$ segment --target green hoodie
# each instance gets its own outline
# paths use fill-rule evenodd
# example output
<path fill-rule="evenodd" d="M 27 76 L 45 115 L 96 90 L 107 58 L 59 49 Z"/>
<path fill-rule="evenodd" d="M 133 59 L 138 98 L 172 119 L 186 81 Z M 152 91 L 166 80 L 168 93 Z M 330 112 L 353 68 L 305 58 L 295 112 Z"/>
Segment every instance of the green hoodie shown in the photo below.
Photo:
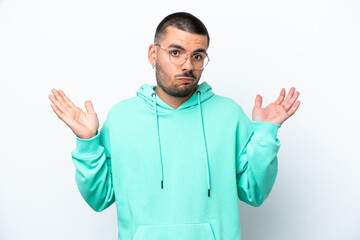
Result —
<path fill-rule="evenodd" d="M 241 240 L 238 198 L 253 206 L 260 206 L 269 194 L 274 184 L 277 173 L 277 155 L 280 145 L 276 135 L 280 125 L 267 122 L 251 121 L 236 102 L 230 98 L 214 94 L 211 87 L 207 82 L 203 82 L 189 99 L 175 110 L 160 99 L 154 91 L 156 87 L 144 83 L 137 92 L 137 96 L 120 101 L 111 108 L 101 130 L 91 139 L 82 139 L 76 136 L 76 147 L 72 152 L 72 159 L 76 168 L 75 179 L 80 192 L 87 203 L 96 211 L 102 211 L 116 201 L 118 224 L 118 240 Z"/>

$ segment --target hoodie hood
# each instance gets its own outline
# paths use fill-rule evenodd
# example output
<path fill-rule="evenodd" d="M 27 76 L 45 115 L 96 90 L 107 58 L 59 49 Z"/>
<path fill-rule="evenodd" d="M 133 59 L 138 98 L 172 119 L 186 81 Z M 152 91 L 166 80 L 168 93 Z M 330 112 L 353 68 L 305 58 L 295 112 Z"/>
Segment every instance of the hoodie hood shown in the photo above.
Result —
<path fill-rule="evenodd" d="M 201 131 L 203 137 L 204 155 L 204 166 L 207 172 L 207 177 L 208 197 L 210 197 L 211 182 L 210 179 L 210 169 L 208 157 L 208 153 L 205 134 L 202 112 L 201 104 L 212 97 L 214 94 L 211 87 L 206 81 L 197 86 L 195 92 L 189 99 L 176 109 L 173 108 L 160 99 L 154 90 L 156 89 L 156 85 L 143 84 L 137 92 L 137 96 L 144 100 L 148 105 L 154 113 L 154 120 L 156 129 L 158 146 L 158 157 L 160 164 L 160 186 L 162 190 L 164 187 L 164 175 L 163 162 L 161 148 L 161 141 L 159 131 L 159 122 L 158 120 L 159 116 L 158 112 L 168 113 L 172 111 L 180 111 L 185 110 L 192 109 L 197 107 L 199 111 L 199 120 L 201 124 L 201 129 L 198 130 Z"/>

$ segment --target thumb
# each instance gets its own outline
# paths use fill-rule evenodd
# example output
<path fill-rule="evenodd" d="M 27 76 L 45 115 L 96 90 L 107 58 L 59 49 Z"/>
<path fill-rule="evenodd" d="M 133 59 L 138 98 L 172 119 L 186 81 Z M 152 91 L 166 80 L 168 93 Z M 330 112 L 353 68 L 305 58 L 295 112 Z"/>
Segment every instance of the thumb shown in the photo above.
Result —
<path fill-rule="evenodd" d="M 262 103 L 262 99 L 261 95 L 257 94 L 256 96 L 255 103 L 255 108 L 261 108 Z"/>
<path fill-rule="evenodd" d="M 85 107 L 87 111 L 87 113 L 95 113 L 92 102 L 90 100 L 86 100 L 85 103 Z"/>

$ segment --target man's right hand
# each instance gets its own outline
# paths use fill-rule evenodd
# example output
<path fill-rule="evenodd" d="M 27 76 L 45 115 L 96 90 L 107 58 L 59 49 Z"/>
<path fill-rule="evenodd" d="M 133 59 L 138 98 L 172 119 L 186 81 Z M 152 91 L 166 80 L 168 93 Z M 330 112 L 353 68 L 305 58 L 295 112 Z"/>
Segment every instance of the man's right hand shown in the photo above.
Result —
<path fill-rule="evenodd" d="M 99 123 L 97 115 L 94 110 L 92 103 L 90 100 L 85 101 L 85 106 L 87 113 L 72 103 L 72 102 L 65 94 L 62 90 L 51 89 L 53 94 L 47 95 L 52 102 L 51 106 L 56 115 L 71 128 L 71 129 L 79 138 L 86 139 L 93 138 L 96 134 L 96 132 L 99 127 Z"/>

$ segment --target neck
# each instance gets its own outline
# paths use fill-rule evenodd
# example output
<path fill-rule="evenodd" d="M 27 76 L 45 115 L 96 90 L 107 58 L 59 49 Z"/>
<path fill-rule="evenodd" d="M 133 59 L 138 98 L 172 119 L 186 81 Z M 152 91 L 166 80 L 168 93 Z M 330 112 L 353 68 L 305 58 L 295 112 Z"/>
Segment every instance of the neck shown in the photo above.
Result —
<path fill-rule="evenodd" d="M 157 95 L 158 95 L 160 99 L 168 105 L 175 109 L 176 109 L 189 99 L 194 93 L 196 90 L 196 89 L 190 94 L 188 96 L 184 97 L 177 97 L 170 95 L 165 92 L 164 92 L 158 85 L 156 90 L 154 90 Z"/>

